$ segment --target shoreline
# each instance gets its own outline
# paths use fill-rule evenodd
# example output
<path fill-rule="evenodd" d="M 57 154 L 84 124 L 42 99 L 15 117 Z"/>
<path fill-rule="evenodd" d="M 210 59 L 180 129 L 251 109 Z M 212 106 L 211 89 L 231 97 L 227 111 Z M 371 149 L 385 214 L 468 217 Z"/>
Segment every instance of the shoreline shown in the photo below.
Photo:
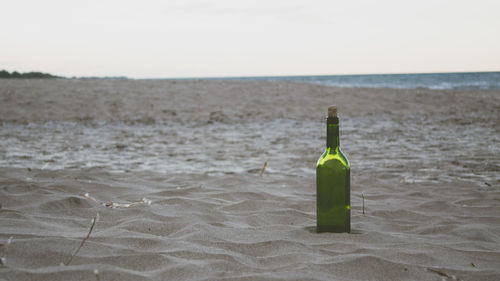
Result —
<path fill-rule="evenodd" d="M 498 109 L 500 90 L 439 90 L 417 89 L 361 88 L 342 88 L 303 83 L 290 82 L 207 80 L 182 81 L 110 80 L 12 80 L 1 84 L 0 91 L 0 120 L 7 122 L 90 121 L 124 121 L 138 119 L 196 121 L 194 117 L 209 118 L 211 113 L 222 112 L 232 120 L 240 120 L 245 118 L 266 119 L 286 118 L 301 119 L 322 118 L 325 104 L 336 103 L 344 117 L 351 117 L 382 113 L 402 115 L 421 112 L 427 114 L 442 113 L 443 109 L 450 115 L 458 115 L 456 111 L 460 107 L 470 108 L 476 112 L 481 106 L 485 107 L 483 111 L 493 111 Z M 291 104 L 299 104 L 305 108 L 299 109 Z M 287 97 L 292 97 L 294 101 L 288 101 Z M 456 103 L 475 103 L 461 105 Z M 497 120 L 496 116 L 492 114 L 492 118 Z M 287 108 L 287 112 L 280 108 Z"/>

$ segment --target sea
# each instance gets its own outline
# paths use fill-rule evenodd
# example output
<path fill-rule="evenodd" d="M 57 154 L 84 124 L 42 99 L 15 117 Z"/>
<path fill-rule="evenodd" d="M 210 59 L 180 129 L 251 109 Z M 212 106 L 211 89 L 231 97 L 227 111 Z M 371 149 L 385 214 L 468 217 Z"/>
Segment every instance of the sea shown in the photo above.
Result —
<path fill-rule="evenodd" d="M 500 72 L 459 72 L 457 73 L 438 73 L 404 74 L 375 74 L 353 75 L 333 75 L 311 76 L 274 76 L 252 77 L 235 77 L 228 79 L 240 80 L 256 80 L 279 81 L 289 81 L 313 83 L 330 86 L 353 88 L 353 87 L 376 88 L 415 89 L 420 88 L 442 90 L 458 89 L 485 90 L 500 89 Z M 229 78 L 210 78 L 213 79 L 227 79 Z"/>

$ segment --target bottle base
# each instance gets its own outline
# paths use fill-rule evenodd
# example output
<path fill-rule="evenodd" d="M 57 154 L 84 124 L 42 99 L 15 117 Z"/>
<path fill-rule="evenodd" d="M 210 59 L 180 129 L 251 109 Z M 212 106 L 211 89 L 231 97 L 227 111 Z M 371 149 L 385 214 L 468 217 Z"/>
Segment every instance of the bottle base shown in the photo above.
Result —
<path fill-rule="evenodd" d="M 351 233 L 350 228 L 348 228 L 341 226 L 317 226 L 316 231 L 317 229 L 317 233 L 322 233 L 326 232 L 333 233 Z"/>

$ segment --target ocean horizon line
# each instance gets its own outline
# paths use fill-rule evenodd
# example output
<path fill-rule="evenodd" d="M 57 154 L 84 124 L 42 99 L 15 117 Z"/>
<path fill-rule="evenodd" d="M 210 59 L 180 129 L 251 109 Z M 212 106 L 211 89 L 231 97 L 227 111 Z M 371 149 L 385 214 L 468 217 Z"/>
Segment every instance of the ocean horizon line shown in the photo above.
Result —
<path fill-rule="evenodd" d="M 414 72 L 378 73 L 346 74 L 303 74 L 281 75 L 246 75 L 224 76 L 190 76 L 168 77 L 142 77 L 140 78 L 124 76 L 103 76 L 103 78 L 108 77 L 123 77 L 127 79 L 136 80 L 202 80 L 221 79 L 219 80 L 228 79 L 249 79 L 272 78 L 316 77 L 349 76 L 374 76 L 397 75 L 412 75 L 455 74 L 466 74 L 489 73 L 500 73 L 500 69 L 496 71 L 464 71 L 442 72 Z M 88 76 L 97 78 L 101 76 L 99 76 Z M 85 76 L 81 77 L 85 79 Z"/>
<path fill-rule="evenodd" d="M 500 71 L 489 71 L 467 72 L 439 72 L 417 73 L 387 73 L 365 74 L 343 74 L 321 75 L 291 75 L 287 76 L 283 75 L 265 76 L 226 76 L 198 77 L 136 78 L 124 76 L 84 76 L 80 77 L 74 76 L 70 77 L 58 76 L 53 76 L 46 73 L 47 78 L 66 79 L 79 79 L 84 80 L 88 79 L 117 80 L 144 80 L 187 81 L 192 80 L 207 81 L 212 80 L 219 81 L 223 80 L 242 81 L 282 81 L 317 84 L 325 86 L 348 88 L 382 88 L 405 89 L 413 89 L 422 88 L 439 90 L 456 89 L 488 90 L 489 89 L 500 89 Z M 17 79 L 31 78 L 26 75 L 16 75 L 19 77 L 10 77 Z"/>

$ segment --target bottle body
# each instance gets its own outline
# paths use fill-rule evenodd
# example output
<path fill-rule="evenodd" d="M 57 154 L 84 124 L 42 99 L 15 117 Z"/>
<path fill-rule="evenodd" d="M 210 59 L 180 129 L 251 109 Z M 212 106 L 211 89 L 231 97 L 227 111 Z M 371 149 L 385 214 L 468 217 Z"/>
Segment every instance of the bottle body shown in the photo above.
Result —
<path fill-rule="evenodd" d="M 328 117 L 327 122 L 327 144 L 326 151 L 322 154 L 317 163 L 316 170 L 317 221 L 317 232 L 350 232 L 350 169 L 348 161 L 341 151 L 339 145 L 339 125 L 337 117 Z"/>

